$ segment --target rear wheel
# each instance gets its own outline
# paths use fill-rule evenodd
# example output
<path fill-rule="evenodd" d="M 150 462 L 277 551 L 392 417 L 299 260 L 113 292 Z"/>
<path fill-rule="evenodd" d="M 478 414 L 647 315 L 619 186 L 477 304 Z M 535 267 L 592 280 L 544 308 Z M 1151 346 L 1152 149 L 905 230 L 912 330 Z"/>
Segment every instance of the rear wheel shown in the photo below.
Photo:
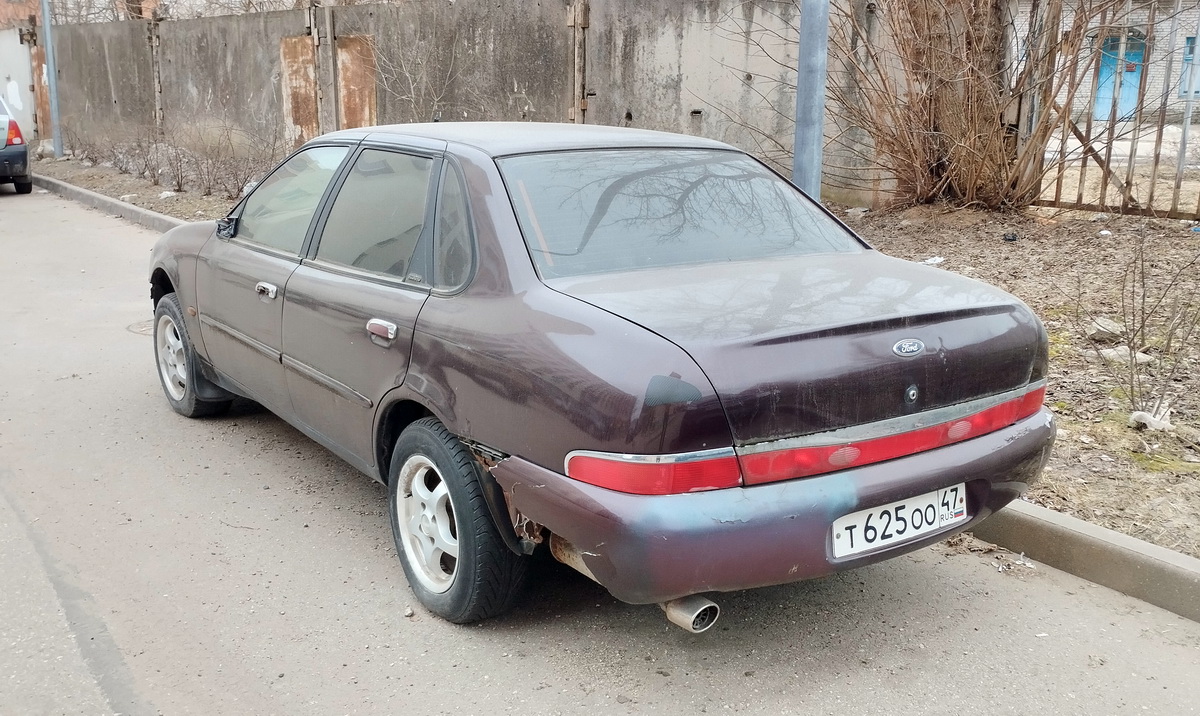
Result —
<path fill-rule="evenodd" d="M 15 182 L 14 187 L 17 194 L 28 194 L 32 192 L 33 185 L 31 180 L 26 182 Z"/>
<path fill-rule="evenodd" d="M 432 612 L 454 623 L 467 623 L 493 617 L 509 609 L 520 594 L 527 571 L 527 559 L 512 552 L 502 540 L 483 495 L 478 465 L 460 441 L 434 418 L 424 418 L 405 428 L 396 443 L 389 478 L 389 504 L 394 539 L 409 585 L 420 602 Z"/>
<path fill-rule="evenodd" d="M 197 397 L 197 388 L 205 378 L 200 374 L 196 356 L 182 316 L 182 311 L 176 294 L 171 293 L 162 297 L 156 306 L 154 322 L 154 341 L 156 362 L 161 383 L 169 403 L 175 411 L 187 417 L 200 417 L 224 413 L 231 405 L 231 400 L 206 401 Z"/>

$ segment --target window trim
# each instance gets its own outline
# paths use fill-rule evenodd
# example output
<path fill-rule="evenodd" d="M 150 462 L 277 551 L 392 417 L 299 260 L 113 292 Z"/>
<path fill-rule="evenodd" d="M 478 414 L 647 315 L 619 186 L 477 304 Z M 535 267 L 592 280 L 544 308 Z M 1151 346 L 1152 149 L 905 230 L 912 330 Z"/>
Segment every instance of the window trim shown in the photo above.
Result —
<path fill-rule="evenodd" d="M 356 279 L 388 286 L 408 288 L 425 293 L 432 292 L 431 277 L 423 277 L 424 281 L 420 283 L 388 274 L 368 271 L 320 259 L 316 256 L 322 236 L 335 201 L 350 173 L 351 169 L 364 151 L 371 150 L 427 158 L 433 161 L 429 185 L 427 189 L 425 222 L 415 248 L 413 255 L 422 250 L 431 251 L 436 192 L 440 186 L 445 158 L 442 152 L 430 148 L 374 143 L 364 140 L 357 145 L 333 182 L 314 220 L 299 260 L 302 265 Z"/>
<path fill-rule="evenodd" d="M 395 288 L 400 288 L 426 294 L 431 292 L 430 286 L 409 281 L 386 274 L 372 272 L 314 258 L 306 258 L 300 260 L 300 265 L 323 271 L 328 273 Z"/>

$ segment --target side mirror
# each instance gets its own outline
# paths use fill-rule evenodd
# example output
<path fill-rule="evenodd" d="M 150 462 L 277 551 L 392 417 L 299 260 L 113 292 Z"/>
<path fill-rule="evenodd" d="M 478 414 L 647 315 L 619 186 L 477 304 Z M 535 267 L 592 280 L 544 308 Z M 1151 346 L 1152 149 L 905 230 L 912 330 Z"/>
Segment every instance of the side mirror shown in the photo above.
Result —
<path fill-rule="evenodd" d="M 228 239 L 232 238 L 236 235 L 238 226 L 238 217 L 234 216 L 229 216 L 217 220 L 217 227 L 216 232 L 219 237 Z"/>

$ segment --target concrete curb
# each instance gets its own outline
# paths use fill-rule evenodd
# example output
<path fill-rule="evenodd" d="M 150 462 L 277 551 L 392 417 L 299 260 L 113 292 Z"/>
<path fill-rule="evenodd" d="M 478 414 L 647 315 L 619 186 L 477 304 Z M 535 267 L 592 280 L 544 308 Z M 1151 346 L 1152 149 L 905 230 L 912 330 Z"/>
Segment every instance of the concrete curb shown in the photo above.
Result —
<path fill-rule="evenodd" d="M 1031 503 L 1016 501 L 973 528 L 974 536 L 1040 562 L 1147 602 L 1200 623 L 1200 560 L 1178 553 Z"/>
<path fill-rule="evenodd" d="M 1027 502 L 1016 501 L 976 526 L 972 533 L 977 537 L 1061 570 L 1142 600 L 1200 623 L 1200 560 L 1086 522 Z M 163 233 L 186 222 L 47 177 L 34 175 L 34 183 L 58 194 Z"/>
<path fill-rule="evenodd" d="M 35 174 L 33 178 L 34 184 L 64 197 L 122 218 L 156 231 L 165 232 L 187 222 L 140 207 L 48 177 Z"/>

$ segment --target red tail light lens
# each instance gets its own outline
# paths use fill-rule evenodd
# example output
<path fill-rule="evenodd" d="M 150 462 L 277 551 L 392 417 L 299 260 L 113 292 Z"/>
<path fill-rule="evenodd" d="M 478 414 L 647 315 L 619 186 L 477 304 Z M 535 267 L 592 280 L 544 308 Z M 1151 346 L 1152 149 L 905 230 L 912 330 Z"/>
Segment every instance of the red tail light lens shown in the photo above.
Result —
<path fill-rule="evenodd" d="M 1021 396 L 958 419 L 893 435 L 845 444 L 795 448 L 741 455 L 739 459 L 746 484 L 751 485 L 811 476 L 884 461 L 948 445 L 995 431 L 1036 413 L 1044 402 L 1045 384 Z"/>
<path fill-rule="evenodd" d="M 10 119 L 8 123 L 5 146 L 18 145 L 24 144 L 24 140 L 19 128 L 15 120 Z"/>
<path fill-rule="evenodd" d="M 868 465 L 941 447 L 999 430 L 1036 413 L 1044 403 L 1045 387 L 1043 383 L 1018 396 L 967 415 L 933 425 L 882 437 L 831 444 L 736 454 L 731 447 L 676 455 L 629 455 L 581 451 L 574 452 L 567 456 L 566 472 L 569 477 L 593 485 L 621 492 L 642 495 L 667 495 L 759 484 L 812 476 Z"/>
<path fill-rule="evenodd" d="M 586 483 L 621 492 L 644 495 L 665 495 L 718 489 L 738 486 L 742 483 L 738 460 L 731 448 L 683 455 L 643 456 L 582 452 L 573 453 L 568 456 L 566 467 L 568 476 Z"/>

